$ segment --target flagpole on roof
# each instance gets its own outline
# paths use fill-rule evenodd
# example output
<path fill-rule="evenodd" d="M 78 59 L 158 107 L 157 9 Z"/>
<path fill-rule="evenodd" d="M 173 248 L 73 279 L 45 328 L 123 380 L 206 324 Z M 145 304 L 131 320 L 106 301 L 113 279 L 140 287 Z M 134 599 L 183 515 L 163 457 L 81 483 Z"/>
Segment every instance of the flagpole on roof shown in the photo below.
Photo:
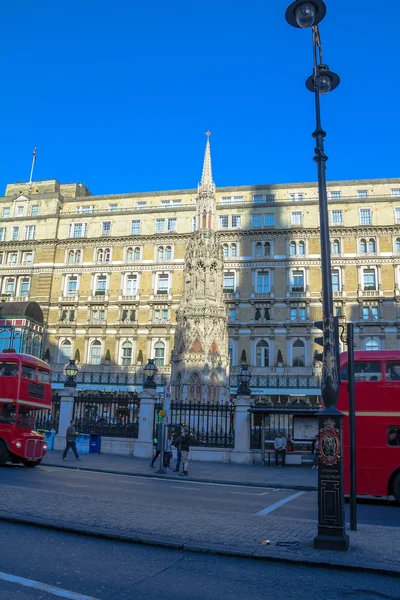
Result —
<path fill-rule="evenodd" d="M 35 147 L 32 154 L 33 154 L 32 160 L 32 164 L 31 169 L 29 183 L 29 188 L 31 188 L 32 184 L 32 180 L 34 167 L 36 160 L 36 147 Z"/>

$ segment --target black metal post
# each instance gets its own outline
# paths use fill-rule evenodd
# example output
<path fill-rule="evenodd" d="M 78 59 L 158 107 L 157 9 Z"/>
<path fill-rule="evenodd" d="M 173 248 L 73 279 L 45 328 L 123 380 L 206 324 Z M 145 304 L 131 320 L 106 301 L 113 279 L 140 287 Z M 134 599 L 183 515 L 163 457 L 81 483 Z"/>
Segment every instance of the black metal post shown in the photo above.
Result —
<path fill-rule="evenodd" d="M 337 408 L 339 389 L 339 377 L 338 350 L 335 346 L 336 337 L 333 313 L 333 299 L 331 269 L 329 225 L 326 179 L 326 162 L 328 158 L 324 151 L 324 141 L 326 134 L 321 125 L 320 96 L 317 70 L 315 70 L 315 93 L 316 129 L 313 135 L 316 141 L 315 155 L 314 160 L 317 164 L 319 200 L 323 307 L 323 336 L 324 346 L 321 383 L 321 394 L 324 407 L 319 415 L 319 432 L 320 442 L 318 481 L 318 533 L 314 540 L 314 547 L 319 549 L 340 550 L 348 550 L 350 540 L 345 532 L 343 474 L 342 433 L 342 415 Z"/>
<path fill-rule="evenodd" d="M 353 531 L 357 530 L 357 506 L 356 483 L 356 435 L 355 394 L 354 371 L 354 327 L 353 323 L 347 323 L 347 330 L 348 365 L 348 386 L 349 408 L 349 432 L 350 454 L 350 529 Z"/>

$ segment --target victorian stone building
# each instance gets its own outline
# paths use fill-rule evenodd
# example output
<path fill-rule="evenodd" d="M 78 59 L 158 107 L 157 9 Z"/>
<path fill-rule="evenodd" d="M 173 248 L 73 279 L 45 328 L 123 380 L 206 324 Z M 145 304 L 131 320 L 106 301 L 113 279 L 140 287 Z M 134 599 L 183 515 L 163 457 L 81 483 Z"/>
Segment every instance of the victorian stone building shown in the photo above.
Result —
<path fill-rule="evenodd" d="M 0 292 L 2 301 L 37 301 L 43 310 L 46 327 L 44 346 L 54 370 L 55 387 L 62 385 L 62 370 L 70 357 L 79 359 L 80 386 L 90 388 L 138 389 L 133 374 L 151 356 L 166 379 L 172 376 L 173 391 L 178 399 L 226 398 L 236 392 L 236 379 L 243 350 L 251 367 L 253 396 L 266 401 L 291 398 L 293 402 L 312 403 L 319 395 L 318 366 L 313 364 L 315 321 L 321 317 L 320 251 L 317 183 L 276 184 L 215 188 L 212 178 L 209 140 L 199 189 L 93 196 L 82 184 L 62 184 L 55 180 L 24 184 L 9 184 L 0 202 Z M 347 319 L 356 323 L 356 349 L 383 349 L 400 348 L 400 179 L 329 182 L 328 186 L 335 310 L 344 325 Z"/>

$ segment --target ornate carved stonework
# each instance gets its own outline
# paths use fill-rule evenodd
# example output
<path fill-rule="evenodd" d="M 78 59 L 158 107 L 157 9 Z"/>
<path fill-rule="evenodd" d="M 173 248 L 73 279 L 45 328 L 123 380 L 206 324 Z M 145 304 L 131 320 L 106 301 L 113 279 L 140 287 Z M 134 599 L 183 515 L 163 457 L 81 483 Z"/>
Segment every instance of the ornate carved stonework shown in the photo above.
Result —
<path fill-rule="evenodd" d="M 197 231 L 193 233 L 187 248 L 185 260 L 184 291 L 176 317 L 177 324 L 175 333 L 174 350 L 172 354 L 172 384 L 173 398 L 185 401 L 205 401 L 213 399 L 225 400 L 229 398 L 229 364 L 227 318 L 223 292 L 223 278 L 224 260 L 222 247 L 214 228 L 215 206 L 215 186 L 212 180 L 211 167 L 210 146 L 208 137 L 205 154 L 202 179 L 197 200 Z"/>

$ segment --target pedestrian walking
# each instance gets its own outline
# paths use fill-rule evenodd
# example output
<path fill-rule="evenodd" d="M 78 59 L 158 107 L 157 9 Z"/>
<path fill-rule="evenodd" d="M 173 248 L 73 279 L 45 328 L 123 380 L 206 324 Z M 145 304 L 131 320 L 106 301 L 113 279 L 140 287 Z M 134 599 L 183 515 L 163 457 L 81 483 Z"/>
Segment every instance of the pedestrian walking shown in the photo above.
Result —
<path fill-rule="evenodd" d="M 77 460 L 81 460 L 81 458 L 78 454 L 76 446 L 76 438 L 78 434 L 75 428 L 75 421 L 71 420 L 68 428 L 66 432 L 66 446 L 63 455 L 62 459 L 67 460 L 66 456 L 71 448 Z"/>
<path fill-rule="evenodd" d="M 153 440 L 153 447 L 154 447 L 156 451 L 154 456 L 151 462 L 150 466 L 151 468 L 155 468 L 154 465 L 155 462 L 160 455 L 161 451 L 158 447 L 158 440 L 159 439 L 155 438 Z"/>
<path fill-rule="evenodd" d="M 169 431 L 167 437 L 165 445 L 164 463 L 164 467 L 168 472 L 170 468 L 170 462 L 173 457 L 172 446 L 172 433 L 173 432 Z"/>
<path fill-rule="evenodd" d="M 276 466 L 280 468 L 285 465 L 287 441 L 282 432 L 279 432 L 278 436 L 274 439 L 275 457 L 275 462 Z M 281 464 L 279 464 L 279 457 L 281 457 Z"/>
<path fill-rule="evenodd" d="M 188 460 L 190 448 L 190 437 L 187 429 L 183 427 L 179 444 L 179 448 L 181 453 L 181 457 L 183 465 L 183 472 L 179 474 L 182 476 L 188 476 Z"/>
<path fill-rule="evenodd" d="M 313 464 L 312 469 L 317 469 L 318 467 L 319 447 L 319 436 L 317 435 L 316 434 L 312 444 Z"/>
<path fill-rule="evenodd" d="M 180 434 L 175 437 L 174 435 L 173 441 L 173 445 L 176 447 L 177 451 L 177 458 L 176 465 L 174 471 L 179 473 L 180 469 L 181 460 L 180 440 L 181 442 L 182 433 L 178 433 Z"/>

